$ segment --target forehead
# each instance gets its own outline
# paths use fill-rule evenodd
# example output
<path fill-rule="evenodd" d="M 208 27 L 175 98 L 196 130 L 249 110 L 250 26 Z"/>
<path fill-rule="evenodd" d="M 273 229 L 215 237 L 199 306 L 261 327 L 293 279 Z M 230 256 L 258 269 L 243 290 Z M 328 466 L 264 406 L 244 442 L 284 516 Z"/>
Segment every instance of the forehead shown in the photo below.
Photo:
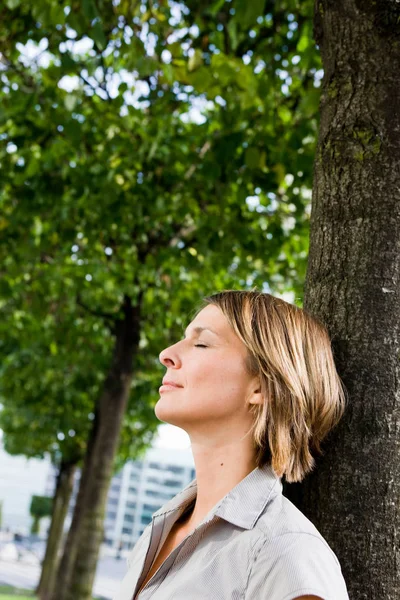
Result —
<path fill-rule="evenodd" d="M 188 332 L 189 331 L 198 327 L 205 328 L 209 328 L 213 330 L 217 333 L 224 330 L 231 328 L 226 318 L 220 309 L 216 306 L 212 305 L 208 305 L 200 311 L 187 327 Z"/>
<path fill-rule="evenodd" d="M 218 344 L 239 352 L 243 357 L 247 357 L 247 350 L 244 344 L 236 334 L 223 313 L 216 305 L 208 305 L 200 311 L 187 327 L 185 334 L 188 335 L 197 333 L 195 328 L 211 329 L 218 337 L 211 334 Z"/>
<path fill-rule="evenodd" d="M 197 332 L 201 329 L 210 330 L 224 340 L 233 343 L 241 343 L 239 339 L 236 335 L 222 311 L 216 305 L 208 305 L 198 313 L 194 319 L 189 324 L 186 329 L 186 334 Z"/>

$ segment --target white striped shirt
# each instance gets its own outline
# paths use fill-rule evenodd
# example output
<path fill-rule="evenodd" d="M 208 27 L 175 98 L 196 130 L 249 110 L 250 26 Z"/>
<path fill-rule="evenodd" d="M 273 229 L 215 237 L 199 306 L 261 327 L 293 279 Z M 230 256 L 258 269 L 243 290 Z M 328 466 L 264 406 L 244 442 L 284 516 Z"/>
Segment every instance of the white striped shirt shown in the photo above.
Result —
<path fill-rule="evenodd" d="M 137 597 L 138 591 L 174 523 L 195 500 L 197 492 L 196 479 L 157 511 L 137 542 L 128 559 L 128 571 L 114 600 L 187 600 L 291 600 L 303 595 L 314 595 L 326 600 L 349 600 L 345 584 L 337 557 L 313 524 L 282 494 L 282 482 L 268 464 L 262 468 L 255 468 L 215 505 L 202 521 L 173 551 L 146 584 Z"/>

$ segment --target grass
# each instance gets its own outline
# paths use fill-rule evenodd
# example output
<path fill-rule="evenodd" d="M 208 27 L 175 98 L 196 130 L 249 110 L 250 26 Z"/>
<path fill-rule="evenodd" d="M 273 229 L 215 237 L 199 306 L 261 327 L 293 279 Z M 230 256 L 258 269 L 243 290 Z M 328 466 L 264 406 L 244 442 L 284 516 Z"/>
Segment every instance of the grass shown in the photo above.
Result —
<path fill-rule="evenodd" d="M 6 585 L 0 585 L 0 600 L 32 600 L 36 597 L 32 591 L 30 590 L 21 589 Z"/>
<path fill-rule="evenodd" d="M 4 585 L 0 585 L 0 600 L 34 600 L 38 598 L 33 591 L 24 589 L 16 588 L 12 586 Z"/>
<path fill-rule="evenodd" d="M 1 592 L 0 595 L 0 600 L 31 600 L 37 597 L 35 597 L 31 595 L 27 596 L 28 595 L 22 595 L 11 593 L 5 593 Z"/>

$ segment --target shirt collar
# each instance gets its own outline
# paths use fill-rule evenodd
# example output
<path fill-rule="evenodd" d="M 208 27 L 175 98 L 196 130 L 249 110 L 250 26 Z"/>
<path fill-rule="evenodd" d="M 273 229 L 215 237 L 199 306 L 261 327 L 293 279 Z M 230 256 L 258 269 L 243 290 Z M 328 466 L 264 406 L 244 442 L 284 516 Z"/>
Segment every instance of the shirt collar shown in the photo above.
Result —
<path fill-rule="evenodd" d="M 267 464 L 262 467 L 257 467 L 252 471 L 224 496 L 211 510 L 204 519 L 203 523 L 210 521 L 215 515 L 231 523 L 246 529 L 252 529 L 263 512 L 271 497 L 282 492 L 282 484 L 280 478 L 276 475 L 271 466 Z M 197 497 L 197 483 L 195 478 L 180 492 L 153 514 L 153 518 L 179 509 L 182 513 L 189 504 Z"/>

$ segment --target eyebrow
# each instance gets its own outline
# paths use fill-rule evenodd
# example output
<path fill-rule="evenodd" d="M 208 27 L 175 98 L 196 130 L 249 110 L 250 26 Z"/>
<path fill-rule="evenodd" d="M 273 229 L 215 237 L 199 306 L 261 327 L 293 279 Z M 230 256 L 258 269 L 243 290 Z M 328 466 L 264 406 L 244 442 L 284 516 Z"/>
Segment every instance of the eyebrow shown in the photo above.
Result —
<path fill-rule="evenodd" d="M 204 327 L 198 326 L 193 328 L 193 331 L 198 334 L 202 333 L 204 331 L 208 331 L 218 336 L 219 334 L 210 328 L 208 327 Z M 184 330 L 184 335 L 187 336 L 187 329 L 189 328 L 186 328 L 185 332 Z"/>

